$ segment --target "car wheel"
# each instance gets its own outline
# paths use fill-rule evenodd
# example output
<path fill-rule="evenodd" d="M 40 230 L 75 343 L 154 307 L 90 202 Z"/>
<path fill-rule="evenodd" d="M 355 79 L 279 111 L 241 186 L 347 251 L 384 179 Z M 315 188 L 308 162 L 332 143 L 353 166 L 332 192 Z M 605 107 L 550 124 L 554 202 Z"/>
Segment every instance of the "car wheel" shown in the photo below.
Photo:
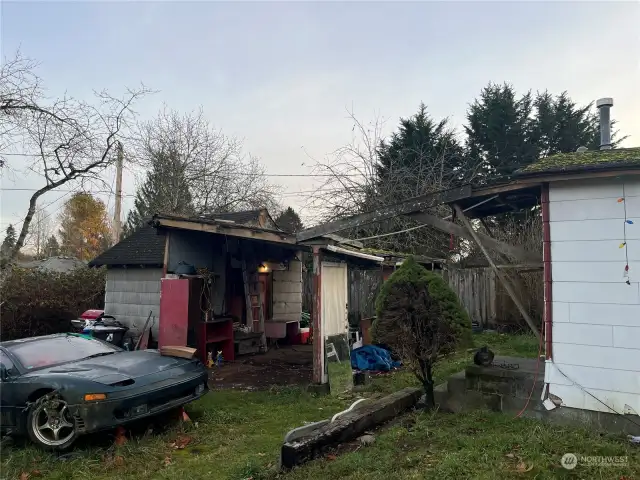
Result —
<path fill-rule="evenodd" d="M 27 419 L 27 431 L 31 440 L 37 445 L 46 450 L 64 450 L 70 447 L 78 436 L 77 432 L 76 423 L 68 408 L 66 401 L 57 396 L 46 395 L 36 401 L 30 410 Z"/>

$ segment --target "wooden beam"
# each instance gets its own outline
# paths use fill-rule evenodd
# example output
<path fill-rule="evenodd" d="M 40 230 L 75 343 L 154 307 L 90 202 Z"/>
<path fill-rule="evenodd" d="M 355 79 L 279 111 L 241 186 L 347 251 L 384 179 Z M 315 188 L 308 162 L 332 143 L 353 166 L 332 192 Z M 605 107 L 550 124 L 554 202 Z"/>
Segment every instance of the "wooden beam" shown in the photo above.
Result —
<path fill-rule="evenodd" d="M 512 285 L 508 278 L 504 274 L 496 265 L 484 245 L 480 236 L 473 228 L 469 220 L 464 214 L 458 205 L 454 205 L 457 214 L 481 250 L 491 267 L 520 312 L 524 319 L 538 339 L 540 339 L 540 333 L 514 290 Z"/>
<path fill-rule="evenodd" d="M 471 186 L 467 185 L 465 186 L 409 199 L 401 203 L 380 208 L 374 211 L 348 217 L 316 226 L 302 231 L 297 234 L 297 240 L 301 242 L 325 235 L 330 234 L 352 228 L 356 228 L 365 225 L 416 212 L 442 204 L 449 203 L 468 197 L 471 193 Z"/>
<path fill-rule="evenodd" d="M 487 246 L 495 250 L 525 262 L 530 262 L 539 263 L 543 261 L 540 256 L 521 248 L 492 238 L 474 231 L 474 235 L 478 235 Z M 426 213 L 411 213 L 411 217 L 421 222 L 429 225 L 439 230 L 471 241 L 475 240 L 474 236 L 463 227 L 454 223 Z"/>
<path fill-rule="evenodd" d="M 541 187 L 545 183 L 551 182 L 568 181 L 597 178 L 617 177 L 621 177 L 629 175 L 640 175 L 640 169 L 622 169 L 618 170 L 598 171 L 567 173 L 558 172 L 519 177 L 507 183 L 491 186 L 474 188 L 470 197 L 481 197 L 501 193 L 526 189 L 537 186 Z"/>
<path fill-rule="evenodd" d="M 165 276 L 166 278 L 169 261 L 169 249 L 170 233 L 166 231 L 165 238 L 164 254 L 163 259 L 163 279 Z"/>
<path fill-rule="evenodd" d="M 184 220 L 157 218 L 153 220 L 156 226 L 170 228 L 218 234 L 254 240 L 261 240 L 276 243 L 294 245 L 296 244 L 295 236 L 287 234 L 283 232 L 282 234 L 269 231 L 254 229 L 248 227 L 225 225 Z"/>
<path fill-rule="evenodd" d="M 322 321 L 322 280 L 321 276 L 322 266 L 322 253 L 320 247 L 313 247 L 313 290 L 312 329 L 313 363 L 312 380 L 314 384 L 323 384 L 327 382 L 327 378 L 325 374 L 324 335 Z"/>

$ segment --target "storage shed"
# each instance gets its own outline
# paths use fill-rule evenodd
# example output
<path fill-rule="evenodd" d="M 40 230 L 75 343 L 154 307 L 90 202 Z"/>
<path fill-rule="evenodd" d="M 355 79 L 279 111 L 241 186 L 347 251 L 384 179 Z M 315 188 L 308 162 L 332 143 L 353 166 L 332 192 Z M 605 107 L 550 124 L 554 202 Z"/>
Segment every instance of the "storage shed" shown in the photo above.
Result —
<path fill-rule="evenodd" d="M 150 225 L 145 225 L 88 263 L 90 267 L 107 266 L 107 274 L 105 297 L 105 312 L 115 317 L 137 334 L 144 324 L 150 312 L 157 319 L 152 329 L 152 336 L 157 339 L 160 302 L 160 280 L 164 276 L 165 262 L 166 231 L 157 229 Z M 260 228 L 277 228 L 266 209 L 216 214 L 210 217 L 234 224 Z M 171 249 L 181 256 L 180 260 L 188 262 L 194 260 L 193 256 L 197 254 L 193 247 L 182 245 L 178 235 Z M 204 248 L 195 235 L 194 245 Z M 183 249 L 181 253 L 175 249 Z M 175 254 L 172 258 L 178 258 Z"/>

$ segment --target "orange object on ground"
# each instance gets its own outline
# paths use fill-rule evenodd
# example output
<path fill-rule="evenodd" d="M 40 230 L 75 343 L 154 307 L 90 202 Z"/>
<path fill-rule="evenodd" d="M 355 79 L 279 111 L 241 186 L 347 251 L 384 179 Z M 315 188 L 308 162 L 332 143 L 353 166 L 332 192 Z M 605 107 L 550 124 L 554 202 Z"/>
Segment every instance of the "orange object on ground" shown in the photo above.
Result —
<path fill-rule="evenodd" d="M 181 408 L 181 420 L 184 422 L 191 422 L 191 420 L 190 418 L 184 409 L 185 408 Z"/>

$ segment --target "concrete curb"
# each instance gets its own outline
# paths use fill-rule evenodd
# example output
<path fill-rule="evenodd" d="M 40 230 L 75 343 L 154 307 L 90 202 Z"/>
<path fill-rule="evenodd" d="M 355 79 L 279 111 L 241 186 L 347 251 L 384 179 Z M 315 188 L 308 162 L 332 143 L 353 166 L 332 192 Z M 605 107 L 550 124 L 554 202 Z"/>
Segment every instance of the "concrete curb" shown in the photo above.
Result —
<path fill-rule="evenodd" d="M 283 443 L 281 451 L 281 467 L 287 469 L 303 464 L 321 455 L 327 449 L 347 441 L 357 438 L 365 432 L 393 418 L 416 404 L 422 395 L 423 391 L 417 388 L 406 388 L 388 396 L 362 404 L 358 409 L 339 415 L 334 421 L 303 432 L 304 436 Z"/>

